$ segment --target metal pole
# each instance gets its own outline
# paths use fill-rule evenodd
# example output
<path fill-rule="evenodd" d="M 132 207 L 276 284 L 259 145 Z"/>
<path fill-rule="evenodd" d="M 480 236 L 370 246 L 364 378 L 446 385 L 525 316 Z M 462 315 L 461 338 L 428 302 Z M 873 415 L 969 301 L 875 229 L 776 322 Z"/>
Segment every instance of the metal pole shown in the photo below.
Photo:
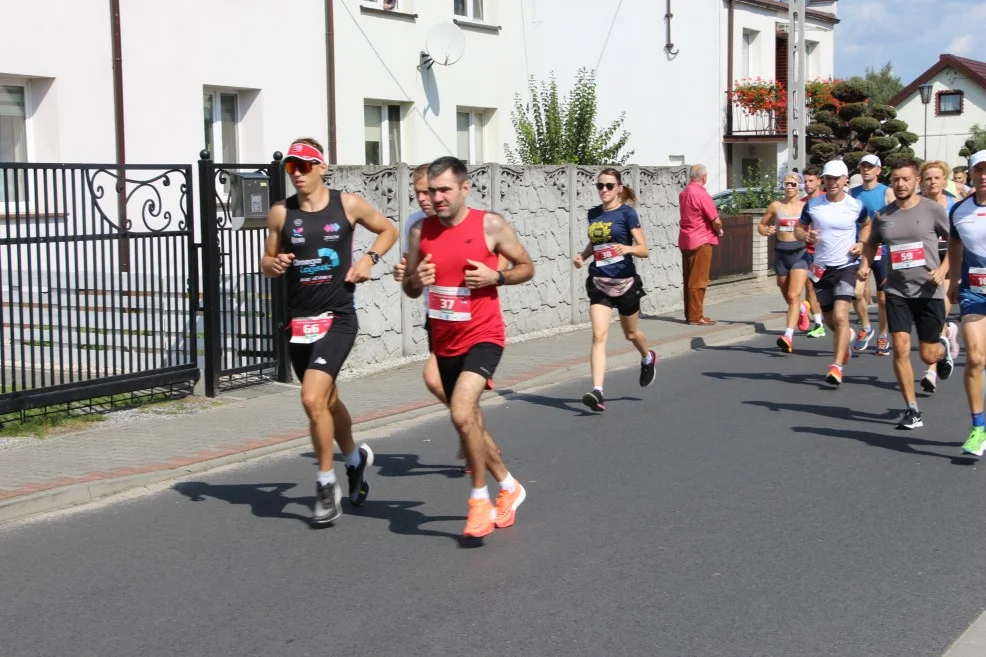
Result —
<path fill-rule="evenodd" d="M 924 124 L 924 133 L 923 137 L 924 145 L 924 155 L 923 159 L 927 161 L 927 133 L 928 111 L 928 103 L 925 103 Z"/>

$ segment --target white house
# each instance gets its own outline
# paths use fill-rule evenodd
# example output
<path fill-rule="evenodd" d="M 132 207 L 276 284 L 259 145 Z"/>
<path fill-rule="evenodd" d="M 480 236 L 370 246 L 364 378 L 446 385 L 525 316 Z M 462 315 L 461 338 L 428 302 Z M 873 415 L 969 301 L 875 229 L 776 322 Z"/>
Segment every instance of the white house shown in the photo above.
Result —
<path fill-rule="evenodd" d="M 768 169 L 785 166 L 785 126 L 779 120 L 753 130 L 728 107 L 726 92 L 734 79 L 785 76 L 787 5 L 777 0 L 630 0 L 602 3 L 585 0 L 332 0 L 280 3 L 257 0 L 54 0 L 44 3 L 13 3 L 4 9 L 6 22 L 26 28 L 8 31 L 0 42 L 0 161 L 191 163 L 205 147 L 220 161 L 261 162 L 302 134 L 323 141 L 339 164 L 417 163 L 450 153 L 472 162 L 504 161 L 504 144 L 514 142 L 510 116 L 516 93 L 526 94 L 528 76 L 543 80 L 554 72 L 564 92 L 581 66 L 597 70 L 599 119 L 602 124 L 625 112 L 634 162 L 653 166 L 701 162 L 710 167 L 710 190 L 729 186 L 732 175 L 757 159 Z M 809 77 L 832 75 L 834 0 L 812 2 L 809 17 Z M 462 54 L 454 63 L 423 58 L 422 52 L 438 49 Z M 37 26 L 44 25 L 47 47 L 37 48 Z"/>
<path fill-rule="evenodd" d="M 912 147 L 917 155 L 924 159 L 941 160 L 953 166 L 966 165 L 967 161 L 958 154 L 971 134 L 970 128 L 975 124 L 986 127 L 986 63 L 942 53 L 938 62 L 909 84 L 888 103 L 898 109 L 898 118 L 908 123 L 909 130 L 920 136 L 919 141 Z M 921 90 L 922 85 L 931 85 L 927 105 L 922 101 Z"/>

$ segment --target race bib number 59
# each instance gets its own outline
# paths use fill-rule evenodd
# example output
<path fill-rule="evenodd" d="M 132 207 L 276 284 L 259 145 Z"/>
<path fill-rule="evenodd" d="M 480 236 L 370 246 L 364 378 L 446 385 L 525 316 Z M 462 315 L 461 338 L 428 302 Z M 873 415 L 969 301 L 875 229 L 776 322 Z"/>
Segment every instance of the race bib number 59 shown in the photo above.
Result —
<path fill-rule="evenodd" d="M 894 245 L 890 246 L 890 256 L 892 268 L 896 270 L 906 269 L 916 267 L 924 267 L 926 263 L 925 257 L 924 246 L 922 242 L 909 243 Z"/>

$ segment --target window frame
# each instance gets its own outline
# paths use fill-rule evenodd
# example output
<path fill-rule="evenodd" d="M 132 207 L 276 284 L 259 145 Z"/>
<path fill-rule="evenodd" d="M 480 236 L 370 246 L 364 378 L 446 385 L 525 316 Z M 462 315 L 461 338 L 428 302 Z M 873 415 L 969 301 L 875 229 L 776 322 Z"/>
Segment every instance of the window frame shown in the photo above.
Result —
<path fill-rule="evenodd" d="M 207 95 L 212 95 L 212 116 L 211 127 L 213 148 L 208 148 L 208 141 L 202 146 L 209 150 L 214 162 L 225 164 L 237 164 L 241 155 L 241 141 L 240 128 L 242 121 L 240 91 L 215 87 L 203 86 L 203 104 Z M 226 144 L 223 137 L 222 102 L 222 96 L 232 96 L 235 102 L 234 139 L 234 157 L 232 162 L 227 162 L 223 154 Z"/>
<path fill-rule="evenodd" d="M 488 113 L 486 109 L 467 107 L 458 107 L 456 113 L 456 133 L 457 157 L 470 165 L 479 165 L 488 161 L 486 128 L 488 123 Z M 458 121 L 461 114 L 467 115 L 469 120 L 468 131 L 468 146 L 469 152 L 467 158 L 462 158 L 458 151 L 458 140 L 459 132 Z M 477 148 L 477 137 L 481 140 L 482 156 L 481 161 L 476 158 Z M 477 117 L 483 124 L 477 128 Z"/>
<path fill-rule="evenodd" d="M 760 52 L 760 41 L 761 31 L 750 28 L 742 28 L 740 44 L 741 51 L 740 56 L 741 60 L 740 65 L 741 72 L 740 79 L 751 79 L 756 77 L 761 74 L 757 72 L 760 68 L 761 63 Z"/>
<path fill-rule="evenodd" d="M 964 112 L 964 91 L 960 90 L 955 90 L 950 89 L 936 92 L 935 97 L 935 116 L 961 116 Z M 941 107 L 941 101 L 943 96 L 954 97 L 958 97 L 958 110 L 947 110 L 943 111 Z"/>
<path fill-rule="evenodd" d="M 462 14 L 456 12 L 455 0 L 452 0 L 453 4 L 453 15 L 461 19 L 481 23 L 487 22 L 487 8 L 485 4 L 485 0 L 462 0 L 465 5 L 465 9 L 466 13 Z M 479 3 L 481 16 L 475 17 L 475 3 Z"/>
<path fill-rule="evenodd" d="M 32 162 L 33 156 L 34 132 L 32 122 L 33 108 L 30 79 L 4 76 L 0 76 L 0 85 L 20 87 L 23 91 L 24 105 L 24 149 L 25 153 L 23 162 L 16 162 L 22 164 Z M 29 200 L 33 195 L 29 190 L 30 182 L 25 172 L 23 190 L 21 194 L 22 200 L 16 202 L 12 200 L 8 201 L 0 192 L 0 208 L 8 208 L 19 214 L 31 212 Z"/>
<path fill-rule="evenodd" d="M 364 100 L 364 165 L 369 166 L 393 166 L 403 161 L 403 133 L 404 109 L 401 103 L 378 100 Z M 365 151 L 366 140 L 365 135 L 366 123 L 365 114 L 368 107 L 378 108 L 380 115 L 380 164 L 372 164 L 366 162 Z M 392 157 L 391 148 L 391 120 L 389 115 L 394 108 L 398 114 L 397 126 L 396 160 Z"/>

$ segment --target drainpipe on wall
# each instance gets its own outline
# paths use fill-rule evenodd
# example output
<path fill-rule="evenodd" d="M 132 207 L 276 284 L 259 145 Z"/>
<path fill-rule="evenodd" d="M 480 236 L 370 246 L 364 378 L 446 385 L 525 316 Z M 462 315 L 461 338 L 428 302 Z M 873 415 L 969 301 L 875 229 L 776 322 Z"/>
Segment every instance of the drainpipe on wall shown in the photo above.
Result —
<path fill-rule="evenodd" d="M 115 136 L 116 163 L 121 164 L 126 164 L 123 79 L 122 58 L 122 45 L 120 11 L 120 5 L 119 0 L 110 0 L 111 35 L 113 80 Z M 126 209 L 126 190 L 124 185 L 117 194 L 118 218 L 118 229 L 121 234 L 121 238 L 119 246 L 119 256 L 120 268 L 122 272 L 129 272 L 129 244 L 125 235 L 127 214 Z M 123 178 L 127 174 L 123 168 L 117 170 L 118 177 Z"/>
<path fill-rule="evenodd" d="M 334 13 L 333 8 L 334 0 L 325 0 L 326 59 L 327 79 L 328 140 L 328 163 L 337 165 L 336 109 L 334 39 Z"/>
<path fill-rule="evenodd" d="M 727 41 L 727 101 L 726 134 L 731 136 L 733 119 L 732 108 L 729 99 L 733 90 L 734 30 L 734 0 L 728 0 Z M 731 188 L 733 184 L 732 180 L 733 176 L 732 166 L 733 152 L 733 143 L 726 143 L 726 184 L 723 188 Z"/>

